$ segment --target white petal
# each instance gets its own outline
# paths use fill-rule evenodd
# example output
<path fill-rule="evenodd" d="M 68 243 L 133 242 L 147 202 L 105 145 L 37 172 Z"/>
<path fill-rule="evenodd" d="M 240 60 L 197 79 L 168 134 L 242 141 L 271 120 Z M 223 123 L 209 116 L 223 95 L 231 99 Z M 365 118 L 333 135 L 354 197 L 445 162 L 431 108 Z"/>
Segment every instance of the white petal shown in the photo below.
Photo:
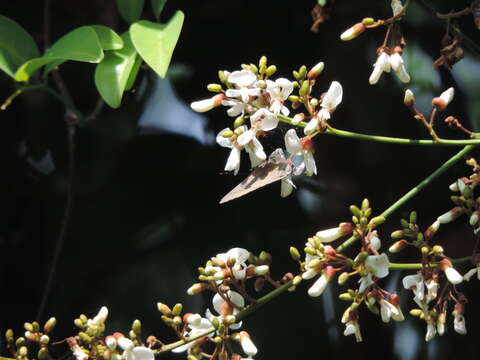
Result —
<path fill-rule="evenodd" d="M 319 241 L 326 243 L 331 242 L 338 239 L 339 238 L 343 235 L 340 227 L 335 227 L 337 228 L 332 228 L 316 232 L 316 236 L 321 240 Z"/>
<path fill-rule="evenodd" d="M 465 321 L 465 319 L 463 315 L 456 315 L 454 318 L 454 329 L 458 334 L 465 335 L 467 332 Z"/>
<path fill-rule="evenodd" d="M 370 84 L 373 85 L 377 83 L 383 73 L 383 69 L 382 66 L 375 64 L 374 68 L 370 76 L 369 81 Z"/>
<path fill-rule="evenodd" d="M 479 274 L 479 269 L 480 268 L 476 267 L 470 270 L 466 273 L 464 274 L 463 278 L 465 281 L 469 281 L 473 275 L 478 274 Z"/>
<path fill-rule="evenodd" d="M 316 131 L 317 129 L 318 131 L 319 121 L 317 117 L 312 117 L 307 124 L 304 129 L 304 134 L 309 135 L 310 135 Z"/>
<path fill-rule="evenodd" d="M 118 346 L 119 345 L 123 350 L 127 351 L 133 348 L 134 346 L 133 342 L 129 339 L 123 336 L 117 339 Z"/>
<path fill-rule="evenodd" d="M 427 328 L 427 332 L 425 337 L 425 341 L 427 341 L 427 342 L 431 340 L 435 337 L 436 333 L 436 329 L 434 325 L 430 323 L 428 323 Z"/>
<path fill-rule="evenodd" d="M 242 70 L 240 71 L 236 71 L 232 72 L 228 78 L 228 82 L 229 82 L 238 86 L 241 87 L 252 85 L 257 79 L 257 77 L 252 71 L 248 70 Z"/>
<path fill-rule="evenodd" d="M 241 341 L 241 345 L 243 350 L 245 354 L 249 356 L 253 356 L 256 355 L 257 351 L 258 351 L 256 347 L 252 341 L 249 337 L 243 337 Z"/>
<path fill-rule="evenodd" d="M 286 133 L 284 139 L 287 152 L 291 154 L 292 155 L 302 155 L 302 149 L 300 140 L 297 134 L 295 129 L 289 129 Z"/>
<path fill-rule="evenodd" d="M 330 86 L 327 92 L 323 98 L 321 105 L 324 109 L 325 108 L 331 112 L 339 105 L 342 100 L 343 95 L 343 91 L 342 87 L 340 83 L 336 81 L 333 81 Z"/>
<path fill-rule="evenodd" d="M 238 172 L 240 167 L 240 155 L 241 153 L 239 149 L 235 147 L 233 147 L 227 160 L 227 162 L 224 169 L 226 171 L 234 171 L 234 175 L 237 175 Z"/>
<path fill-rule="evenodd" d="M 398 78 L 404 83 L 409 83 L 410 81 L 410 76 L 407 72 L 405 66 L 402 64 L 399 69 L 395 71 L 397 75 Z"/>
<path fill-rule="evenodd" d="M 291 181 L 291 176 L 287 176 L 287 177 L 281 180 L 281 197 L 284 198 L 289 196 L 293 191 L 294 186 L 292 180 Z"/>
<path fill-rule="evenodd" d="M 455 268 L 451 267 L 450 267 L 446 269 L 445 270 L 445 274 L 450 283 L 454 284 L 455 285 L 461 283 L 463 280 L 463 278 Z"/>
<path fill-rule="evenodd" d="M 235 258 L 238 263 L 243 263 L 247 261 L 250 255 L 250 253 L 248 250 L 241 248 L 231 248 L 227 253 L 227 261 L 229 257 L 230 258 Z"/>
<path fill-rule="evenodd" d="M 197 112 L 205 112 L 210 110 L 214 108 L 215 106 L 215 102 L 213 98 L 209 98 L 211 99 L 207 99 L 193 102 L 190 104 L 191 109 Z"/>
<path fill-rule="evenodd" d="M 358 290 L 360 294 L 364 293 L 370 285 L 374 283 L 372 279 L 372 274 L 368 273 L 366 276 L 362 276 L 359 280 L 360 285 Z"/>
<path fill-rule="evenodd" d="M 255 137 L 255 133 L 253 129 L 249 129 L 251 130 L 246 131 L 239 135 L 237 139 L 237 143 L 241 146 L 244 146 L 250 142 L 251 142 L 254 137 Z"/>
<path fill-rule="evenodd" d="M 135 347 L 130 351 L 127 354 L 126 360 L 154 360 L 154 355 L 152 350 L 146 347 L 140 346 L 136 347 Z"/>
<path fill-rule="evenodd" d="M 245 304 L 244 298 L 237 292 L 231 290 L 227 292 L 227 295 L 232 303 L 237 307 L 243 308 Z"/>
<path fill-rule="evenodd" d="M 377 237 L 379 236 L 372 236 L 370 240 L 370 245 L 373 250 L 378 251 L 380 249 L 381 245 L 381 240 Z"/>
<path fill-rule="evenodd" d="M 327 277 L 323 274 L 322 274 L 308 290 L 308 294 L 309 296 L 316 297 L 322 294 L 326 287 L 328 283 Z"/>
<path fill-rule="evenodd" d="M 306 174 L 307 176 L 311 176 L 313 174 L 317 175 L 317 170 L 315 160 L 312 152 L 308 151 L 305 151 L 304 154 L 304 159 L 306 170 Z"/>
<path fill-rule="evenodd" d="M 384 253 L 380 255 L 374 255 L 368 256 L 366 260 L 365 261 L 365 265 L 369 270 L 374 275 L 377 277 L 382 278 L 388 275 L 389 271 L 389 261 L 388 256 Z"/>
<path fill-rule="evenodd" d="M 450 102 L 451 102 L 454 96 L 454 89 L 455 88 L 451 87 L 450 88 L 443 92 L 440 96 L 440 98 L 444 100 L 447 106 Z"/>
<path fill-rule="evenodd" d="M 219 145 L 223 147 L 232 148 L 232 146 L 230 138 L 227 138 L 222 135 L 225 131 L 230 131 L 230 128 L 227 128 L 220 130 L 216 137 L 216 141 Z"/>

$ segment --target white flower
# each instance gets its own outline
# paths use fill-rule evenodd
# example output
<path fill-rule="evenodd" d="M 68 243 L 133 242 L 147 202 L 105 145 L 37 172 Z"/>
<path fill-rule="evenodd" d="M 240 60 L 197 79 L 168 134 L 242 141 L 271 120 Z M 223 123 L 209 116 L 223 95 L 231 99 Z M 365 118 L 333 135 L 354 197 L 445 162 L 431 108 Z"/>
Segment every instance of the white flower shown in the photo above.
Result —
<path fill-rule="evenodd" d="M 346 336 L 354 334 L 357 342 L 362 342 L 362 338 L 359 325 L 357 321 L 348 321 L 345 325 L 347 326 L 346 327 L 344 331 L 344 336 Z"/>
<path fill-rule="evenodd" d="M 230 148 L 231 150 L 224 169 L 226 171 L 234 171 L 235 176 L 237 174 L 240 168 L 240 159 L 241 149 L 236 140 L 236 138 L 232 137 L 226 137 L 222 135 L 226 132 L 230 130 L 229 128 L 225 128 L 217 134 L 216 141 L 220 146 Z M 246 131 L 247 127 L 243 125 L 239 127 L 241 130 Z"/>
<path fill-rule="evenodd" d="M 374 65 L 374 68 L 369 79 L 369 83 L 372 85 L 376 84 L 380 78 L 383 72 L 390 72 L 391 65 L 390 64 L 390 58 L 388 54 L 386 52 L 382 51 Z"/>
<path fill-rule="evenodd" d="M 269 131 L 275 129 L 279 123 L 279 119 L 275 115 L 275 114 L 266 109 L 263 108 L 258 110 L 250 117 L 251 127 L 257 130 Z"/>
<path fill-rule="evenodd" d="M 388 323 L 392 317 L 393 318 L 397 321 L 402 320 L 403 316 L 403 315 L 396 306 L 389 302 L 384 299 L 380 299 L 379 304 L 380 302 L 380 307 L 381 317 L 383 322 Z"/>
<path fill-rule="evenodd" d="M 253 137 L 253 138 L 249 143 L 245 145 L 245 149 L 248 153 L 251 164 L 252 169 L 253 168 L 257 166 L 261 163 L 266 160 L 267 157 L 259 140 L 255 137 Z"/>
<path fill-rule="evenodd" d="M 458 314 L 454 316 L 454 329 L 458 334 L 465 335 L 467 332 L 464 315 Z"/>
<path fill-rule="evenodd" d="M 246 275 L 246 266 L 247 268 L 246 262 L 250 256 L 250 252 L 245 249 L 241 248 L 233 248 L 225 253 L 220 253 L 215 256 L 226 264 L 226 263 L 233 260 L 233 265 L 231 266 L 232 272 L 233 277 L 240 280 L 245 279 Z"/>
<path fill-rule="evenodd" d="M 304 134 L 306 135 L 310 135 L 317 131 L 319 126 L 319 120 L 317 116 L 313 116 L 308 122 L 304 129 Z"/>
<path fill-rule="evenodd" d="M 103 324 L 106 320 L 108 316 L 108 308 L 105 306 L 103 306 L 99 311 L 97 315 L 92 319 L 88 319 L 87 324 L 87 326 L 98 325 Z"/>
<path fill-rule="evenodd" d="M 184 337 L 188 339 L 189 338 L 194 337 L 203 333 L 208 329 L 213 328 L 211 322 L 206 318 L 201 317 L 199 314 L 191 314 L 187 319 L 188 326 L 189 330 L 184 333 Z M 187 343 L 172 350 L 172 352 L 178 353 L 186 351 L 191 349 L 195 345 L 195 341 L 190 341 L 192 342 Z M 210 337 L 214 335 L 213 334 L 206 335 Z M 200 320 L 197 318 L 200 317 Z"/>
<path fill-rule="evenodd" d="M 311 148 L 312 148 L 311 139 L 307 138 L 304 142 L 299 138 L 295 130 L 296 129 L 289 129 L 285 135 L 285 142 L 286 150 L 292 155 L 298 155 L 303 156 L 305 165 L 306 173 L 309 177 L 313 174 L 317 174 L 317 170 L 314 157 Z"/>
<path fill-rule="evenodd" d="M 331 115 L 335 110 L 337 106 L 341 103 L 343 95 L 343 89 L 340 83 L 336 81 L 333 81 L 330 86 L 327 92 L 324 96 L 320 105 L 322 109 L 320 110 L 319 115 L 320 119 L 326 120 L 330 119 Z"/>
<path fill-rule="evenodd" d="M 465 274 L 464 273 L 463 279 L 466 281 L 470 281 L 471 277 L 475 275 L 476 274 L 479 281 L 480 279 L 480 264 L 476 264 L 478 265 L 474 268 L 470 270 Z"/>
<path fill-rule="evenodd" d="M 452 267 L 449 267 L 444 270 L 444 271 L 447 278 L 449 282 L 455 285 L 461 283 L 463 280 L 463 278 L 456 269 Z"/>
<path fill-rule="evenodd" d="M 230 317 L 238 314 L 245 305 L 245 301 L 243 297 L 238 293 L 232 290 L 228 290 L 224 295 L 230 302 L 225 301 L 217 292 L 214 297 L 212 301 L 215 311 L 221 316 L 217 316 L 219 322 L 223 322 Z M 210 322 L 215 317 L 208 308 L 205 315 Z M 229 328 L 235 330 L 241 327 L 242 322 L 230 324 Z"/>
<path fill-rule="evenodd" d="M 134 348 L 134 344 L 131 339 L 124 337 L 126 336 L 120 336 L 117 340 L 118 345 L 125 351 L 129 351 Z"/>
<path fill-rule="evenodd" d="M 369 286 L 373 284 L 372 274 L 371 273 L 367 273 L 367 275 L 360 277 L 359 281 L 358 281 L 360 285 L 358 291 L 361 294 L 365 292 Z"/>
<path fill-rule="evenodd" d="M 290 112 L 288 108 L 283 105 L 283 103 L 293 91 L 293 83 L 285 78 L 280 78 L 274 81 L 266 80 L 266 90 L 270 97 L 271 104 L 270 109 L 275 115 L 281 113 L 286 116 L 288 116 Z"/>
<path fill-rule="evenodd" d="M 308 295 L 313 297 L 317 297 L 321 295 L 326 288 L 327 284 L 328 286 L 328 281 L 329 281 L 326 274 L 325 273 L 320 276 L 308 290 Z"/>
<path fill-rule="evenodd" d="M 236 85 L 237 89 L 228 89 L 225 93 L 226 96 L 236 98 L 241 98 L 243 102 L 248 103 L 250 99 L 250 96 L 259 96 L 261 93 L 261 89 L 257 87 L 252 87 L 256 81 L 257 77 L 252 71 L 248 70 L 243 70 L 239 71 L 235 71 L 230 74 L 228 78 L 228 82 L 232 84 Z"/>
<path fill-rule="evenodd" d="M 387 255 L 384 253 L 380 255 L 371 255 L 366 258 L 365 262 L 365 266 L 370 273 L 379 278 L 382 278 L 387 276 L 389 272 L 389 260 Z"/>
<path fill-rule="evenodd" d="M 410 77 L 408 73 L 406 71 L 404 64 L 404 62 L 399 52 L 393 52 L 395 53 L 390 56 L 390 63 L 391 67 L 395 72 L 400 80 L 405 83 L 411 82 L 410 81 Z"/>
<path fill-rule="evenodd" d="M 427 293 L 425 297 L 425 301 L 428 303 L 433 300 L 437 298 L 438 288 L 439 290 L 439 284 L 436 280 L 430 279 L 425 282 L 425 285 L 427 289 Z"/>
<path fill-rule="evenodd" d="M 413 290 L 413 291 L 415 295 L 415 299 L 419 301 L 423 301 L 425 295 L 425 291 L 423 278 L 421 274 L 416 274 L 414 275 L 409 275 L 404 277 L 403 280 L 403 285 L 405 289 L 409 290 Z"/>

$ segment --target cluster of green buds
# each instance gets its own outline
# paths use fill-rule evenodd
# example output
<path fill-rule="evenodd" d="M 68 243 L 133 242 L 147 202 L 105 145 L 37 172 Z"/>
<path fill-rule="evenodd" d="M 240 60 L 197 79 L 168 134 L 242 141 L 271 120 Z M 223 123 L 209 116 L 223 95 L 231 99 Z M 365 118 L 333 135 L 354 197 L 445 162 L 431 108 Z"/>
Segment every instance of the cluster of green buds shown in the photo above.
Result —
<path fill-rule="evenodd" d="M 51 318 L 43 325 L 43 331 L 38 321 L 24 323 L 24 328 L 25 330 L 24 335 L 16 338 L 12 329 L 8 329 L 5 334 L 6 346 L 7 349 L 13 357 L 19 360 L 37 359 L 42 360 L 49 358 L 49 351 L 48 347 L 50 342 L 50 337 L 49 335 L 56 325 L 56 318 Z"/>

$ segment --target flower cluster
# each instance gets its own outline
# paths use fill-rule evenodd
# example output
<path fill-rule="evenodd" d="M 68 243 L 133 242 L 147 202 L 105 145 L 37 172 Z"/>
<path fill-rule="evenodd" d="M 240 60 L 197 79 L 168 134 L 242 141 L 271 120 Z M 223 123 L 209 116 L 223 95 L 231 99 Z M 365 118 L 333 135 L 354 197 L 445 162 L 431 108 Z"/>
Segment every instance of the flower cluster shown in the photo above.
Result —
<path fill-rule="evenodd" d="M 267 160 L 267 155 L 260 140 L 264 134 L 277 128 L 280 121 L 296 126 L 303 125 L 305 137 L 300 138 L 294 129 L 288 130 L 285 136 L 285 147 L 290 156 L 291 164 L 296 163 L 295 170 L 291 172 L 295 175 L 304 174 L 308 176 L 316 174 L 317 170 L 313 154 L 314 150 L 313 137 L 325 129 L 328 121 L 335 110 L 342 100 L 343 92 L 342 86 L 336 81 L 332 82 L 327 92 L 318 98 L 312 96 L 312 89 L 317 77 L 324 70 L 324 63 L 319 63 L 309 70 L 304 66 L 293 72 L 295 79 L 294 81 L 281 77 L 272 81 L 271 77 L 276 73 L 276 67 L 272 65 L 268 66 L 266 57 L 262 57 L 258 64 L 242 65 L 242 70 L 218 72 L 221 84 L 208 84 L 208 90 L 218 93 L 211 98 L 193 102 L 190 107 L 197 112 L 204 112 L 219 106 L 227 106 L 227 116 L 234 117 L 233 126 L 222 129 L 217 135 L 216 140 L 219 145 L 231 149 L 224 170 L 231 171 L 236 175 L 239 171 L 241 163 L 241 154 L 244 149 L 249 156 L 251 167 L 254 168 Z M 292 192 L 293 184 L 289 175 L 282 183 L 282 197 L 288 196 Z M 285 104 L 288 99 L 292 104 L 292 108 L 297 109 L 303 104 L 307 113 L 299 112 L 293 118 L 289 118 L 290 110 Z M 292 94 L 296 88 L 299 94 Z"/>

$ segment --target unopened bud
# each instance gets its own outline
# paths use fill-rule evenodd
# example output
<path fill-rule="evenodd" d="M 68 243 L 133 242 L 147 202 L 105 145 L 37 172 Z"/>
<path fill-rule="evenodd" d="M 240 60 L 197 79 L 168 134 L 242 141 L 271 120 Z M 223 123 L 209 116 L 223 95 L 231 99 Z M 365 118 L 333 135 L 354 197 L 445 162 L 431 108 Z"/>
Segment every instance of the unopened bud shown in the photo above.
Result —
<path fill-rule="evenodd" d="M 233 127 L 236 128 L 237 128 L 244 124 L 245 120 L 246 119 L 242 116 L 238 116 L 234 121 L 233 123 Z M 232 134 L 233 136 L 233 131 Z"/>
<path fill-rule="evenodd" d="M 410 315 L 411 315 L 415 317 L 421 317 L 419 316 L 423 315 L 423 311 L 420 309 L 412 309 L 409 311 Z"/>
<path fill-rule="evenodd" d="M 391 233 L 391 238 L 396 240 L 397 239 L 402 239 L 400 238 L 404 237 L 404 232 L 401 230 L 397 230 Z"/>
<path fill-rule="evenodd" d="M 347 293 L 343 293 L 339 295 L 339 298 L 340 300 L 349 302 L 353 301 L 353 299 L 351 295 L 352 294 Z"/>
<path fill-rule="evenodd" d="M 39 349 L 37 356 L 38 360 L 45 360 L 47 357 L 48 353 L 48 349 L 45 347 L 43 347 Z"/>
<path fill-rule="evenodd" d="M 444 251 L 443 247 L 439 245 L 434 245 L 432 249 L 432 253 L 435 255 L 443 255 Z"/>
<path fill-rule="evenodd" d="M 340 35 L 341 40 L 346 41 L 351 40 L 357 37 L 362 33 L 364 32 L 366 28 L 364 24 L 362 23 L 357 23 L 345 31 Z"/>
<path fill-rule="evenodd" d="M 452 100 L 454 95 L 454 88 L 452 87 L 445 91 L 438 97 L 433 98 L 432 101 L 432 106 L 441 111 L 445 110 L 445 109 Z"/>
<path fill-rule="evenodd" d="M 172 311 L 171 310 L 167 305 L 160 302 L 158 302 L 157 305 L 158 310 L 164 315 L 166 316 L 170 315 Z"/>
<path fill-rule="evenodd" d="M 83 332 L 79 332 L 79 334 L 78 334 L 80 338 L 84 343 L 89 344 L 92 340 L 92 339 L 87 333 Z"/>
<path fill-rule="evenodd" d="M 18 355 L 22 357 L 26 357 L 28 354 L 28 350 L 26 346 L 21 346 L 18 351 Z"/>
<path fill-rule="evenodd" d="M 180 303 L 176 303 L 178 304 L 175 304 L 172 310 L 172 315 L 176 316 L 180 314 L 181 313 L 183 309 L 183 305 Z"/>
<path fill-rule="evenodd" d="M 81 319 L 78 318 L 74 320 L 75 327 L 76 326 L 81 329 L 85 328 L 84 327 L 84 323 L 81 320 Z"/>
<path fill-rule="evenodd" d="M 409 216 L 409 220 L 411 224 L 412 222 L 414 225 L 417 221 L 417 213 L 414 211 L 412 211 Z"/>
<path fill-rule="evenodd" d="M 50 339 L 49 336 L 44 334 L 44 336 L 43 334 L 40 338 L 40 343 L 45 345 L 49 343 Z"/>
<path fill-rule="evenodd" d="M 296 286 L 300 284 L 302 280 L 302 277 L 299 275 L 298 275 L 294 277 L 292 282 L 294 286 L 295 285 Z"/>
<path fill-rule="evenodd" d="M 380 225 L 386 221 L 386 218 L 383 216 L 379 216 L 372 218 L 369 223 L 369 227 L 372 229 L 373 229 Z M 366 211 L 368 211 L 367 209 Z"/>
<path fill-rule="evenodd" d="M 140 335 L 141 333 L 141 324 L 140 320 L 136 319 L 133 323 L 132 325 L 132 329 L 135 333 L 136 335 Z"/>
<path fill-rule="evenodd" d="M 297 125 L 301 123 L 305 118 L 305 114 L 303 113 L 297 113 L 293 118 L 291 122 L 293 126 L 294 125 Z"/>
<path fill-rule="evenodd" d="M 297 261 L 300 260 L 301 256 L 300 253 L 297 248 L 293 247 L 290 247 L 290 254 L 293 259 L 293 260 Z"/>
<path fill-rule="evenodd" d="M 33 326 L 31 323 L 25 322 L 24 325 L 24 329 L 27 331 L 33 332 L 34 331 Z"/>
<path fill-rule="evenodd" d="M 44 331 L 47 333 L 51 332 L 54 328 L 56 324 L 56 319 L 55 317 L 51 317 L 45 324 L 44 327 Z"/>
<path fill-rule="evenodd" d="M 389 252 L 394 253 L 400 252 L 402 250 L 406 247 L 407 247 L 409 243 L 405 240 L 403 239 L 396 242 L 389 247 Z"/>
<path fill-rule="evenodd" d="M 369 255 L 367 252 L 363 251 L 356 256 L 356 257 L 354 261 L 354 267 L 358 267 L 359 265 L 363 264 Z"/>
<path fill-rule="evenodd" d="M 339 276 L 337 280 L 339 285 L 341 285 L 345 284 L 347 280 L 348 280 L 350 275 L 346 272 L 342 272 Z"/>
<path fill-rule="evenodd" d="M 16 339 L 15 344 L 17 347 L 17 348 L 23 345 L 24 343 L 25 345 L 25 341 L 26 341 L 24 337 L 20 337 Z"/>
<path fill-rule="evenodd" d="M 266 67 L 267 63 L 267 58 L 266 56 L 262 56 L 259 61 L 259 67 Z"/>
<path fill-rule="evenodd" d="M 310 90 L 310 82 L 308 80 L 304 80 L 299 90 L 299 94 L 300 96 L 304 96 L 308 94 Z"/>
<path fill-rule="evenodd" d="M 277 67 L 275 65 L 272 65 L 268 66 L 265 72 L 266 72 L 266 75 L 270 77 L 271 76 L 277 71 Z"/>
<path fill-rule="evenodd" d="M 178 326 L 179 325 L 183 324 L 182 323 L 182 319 L 181 317 L 177 315 L 178 316 L 174 316 L 174 318 L 172 320 L 173 324 Z"/>
<path fill-rule="evenodd" d="M 361 206 L 361 210 L 364 211 L 366 211 L 369 207 L 370 209 L 370 204 L 368 199 L 366 197 L 362 202 Z"/>
<path fill-rule="evenodd" d="M 324 69 L 325 66 L 323 62 L 320 62 L 315 65 L 315 66 L 311 68 L 307 75 L 308 80 L 312 80 L 318 77 Z"/>
<path fill-rule="evenodd" d="M 207 85 L 207 89 L 211 92 L 223 92 L 223 89 L 221 85 L 220 84 L 212 83 Z"/>
<path fill-rule="evenodd" d="M 228 77 L 229 73 L 225 71 L 221 70 L 218 71 L 218 76 L 220 81 L 225 84 L 228 82 Z"/>
<path fill-rule="evenodd" d="M 458 206 L 454 208 L 453 208 L 449 211 L 443 214 L 436 219 L 441 223 L 439 224 L 444 224 L 449 223 L 453 221 L 458 218 L 462 213 L 463 215 L 463 208 Z"/>
<path fill-rule="evenodd" d="M 373 25 L 375 22 L 375 20 L 373 18 L 369 17 L 362 19 L 362 23 L 367 26 L 369 25 Z"/>
<path fill-rule="evenodd" d="M 204 291 L 208 286 L 206 283 L 195 283 L 187 290 L 187 294 L 189 295 L 193 295 L 198 294 Z"/>
<path fill-rule="evenodd" d="M 405 92 L 404 101 L 404 105 L 408 107 L 410 107 L 414 105 L 415 103 L 415 97 L 413 93 L 410 89 L 407 89 Z"/>
<path fill-rule="evenodd" d="M 14 339 L 14 333 L 12 329 L 7 329 L 7 330 L 5 334 L 6 341 L 9 343 L 13 343 Z"/>

